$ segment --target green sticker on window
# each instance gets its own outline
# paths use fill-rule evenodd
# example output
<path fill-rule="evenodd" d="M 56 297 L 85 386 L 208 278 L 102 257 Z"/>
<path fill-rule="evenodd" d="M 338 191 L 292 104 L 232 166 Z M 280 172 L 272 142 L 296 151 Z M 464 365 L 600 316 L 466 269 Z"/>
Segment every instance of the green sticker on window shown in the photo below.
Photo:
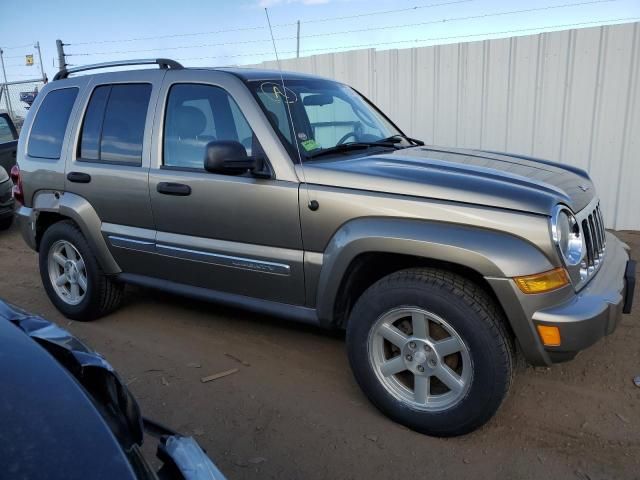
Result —
<path fill-rule="evenodd" d="M 311 139 L 301 142 L 301 144 L 306 151 L 309 151 L 321 148 L 321 147 L 314 139 Z"/>

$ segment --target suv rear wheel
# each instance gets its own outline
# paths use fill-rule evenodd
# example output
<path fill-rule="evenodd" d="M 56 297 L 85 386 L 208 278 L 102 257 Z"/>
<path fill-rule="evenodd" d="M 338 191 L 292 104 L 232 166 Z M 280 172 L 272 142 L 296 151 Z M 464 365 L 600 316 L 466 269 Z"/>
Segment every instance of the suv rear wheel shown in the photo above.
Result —
<path fill-rule="evenodd" d="M 374 405 L 394 420 L 422 433 L 438 436 L 453 436 L 467 433 L 479 427 L 494 415 L 508 391 L 512 378 L 514 361 L 512 340 L 506 330 L 502 313 L 484 290 L 462 277 L 443 270 L 423 268 L 399 271 L 383 278 L 368 289 L 360 298 L 352 311 L 347 330 L 348 355 L 356 380 Z"/>
<path fill-rule="evenodd" d="M 121 300 L 123 289 L 123 285 L 114 281 L 103 273 L 88 243 L 76 225 L 70 221 L 62 221 L 53 225 L 45 231 L 39 248 L 39 265 L 42 281 L 49 298 L 59 311 L 69 318 L 81 321 L 89 321 L 100 317 L 117 308 Z"/>

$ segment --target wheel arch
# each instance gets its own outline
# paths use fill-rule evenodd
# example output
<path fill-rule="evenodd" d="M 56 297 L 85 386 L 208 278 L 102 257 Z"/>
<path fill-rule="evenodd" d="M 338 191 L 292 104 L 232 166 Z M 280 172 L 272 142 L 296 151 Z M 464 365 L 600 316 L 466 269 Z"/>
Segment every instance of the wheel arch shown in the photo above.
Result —
<path fill-rule="evenodd" d="M 35 223 L 34 221 L 36 250 L 40 248 L 40 241 L 45 231 L 52 225 L 60 221 L 71 220 L 77 225 L 91 247 L 101 267 L 106 274 L 116 274 L 122 271 L 110 252 L 101 232 L 102 221 L 95 210 L 85 198 L 72 193 L 63 193 L 48 191 L 40 191 L 34 196 L 33 209 L 35 216 Z"/>
<path fill-rule="evenodd" d="M 505 278 L 538 272 L 553 268 L 548 258 L 537 248 L 526 240 L 506 233 L 468 226 L 416 220 L 377 218 L 356 219 L 344 225 L 331 239 L 323 255 L 323 262 L 317 289 L 316 307 L 321 324 L 335 327 L 344 327 L 355 301 L 367 288 L 381 278 L 396 271 L 411 267 L 430 266 L 454 272 L 473 280 L 490 294 L 510 320 L 499 296 L 490 285 L 486 278 Z"/>

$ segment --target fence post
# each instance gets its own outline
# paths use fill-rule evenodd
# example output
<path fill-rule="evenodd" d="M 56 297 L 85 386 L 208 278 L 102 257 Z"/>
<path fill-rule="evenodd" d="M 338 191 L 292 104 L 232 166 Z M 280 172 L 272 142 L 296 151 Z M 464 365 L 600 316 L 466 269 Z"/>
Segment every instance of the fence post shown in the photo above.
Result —
<path fill-rule="evenodd" d="M 2 68 L 3 78 L 4 78 L 5 100 L 6 106 L 8 114 L 13 118 L 14 116 L 8 89 L 7 82 L 6 72 L 3 57 L 3 51 L 0 47 L 0 64 Z"/>
<path fill-rule="evenodd" d="M 65 55 L 64 50 L 64 45 L 60 39 L 59 39 L 57 40 L 56 41 L 56 45 L 58 56 L 58 60 L 59 70 L 61 70 L 65 69 L 66 65 Z"/>
<path fill-rule="evenodd" d="M 38 53 L 38 58 L 42 77 L 42 81 L 45 83 L 47 81 L 43 66 L 42 61 L 40 46 L 40 45 L 38 40 L 35 45 L 36 46 L 34 46 Z"/>

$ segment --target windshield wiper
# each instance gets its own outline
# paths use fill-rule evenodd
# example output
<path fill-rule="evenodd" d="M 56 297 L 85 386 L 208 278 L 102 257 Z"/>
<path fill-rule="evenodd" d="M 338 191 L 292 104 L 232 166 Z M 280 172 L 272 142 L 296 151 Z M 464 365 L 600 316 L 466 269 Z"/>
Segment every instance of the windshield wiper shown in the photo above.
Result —
<path fill-rule="evenodd" d="M 397 134 L 392 136 L 385 138 L 379 141 L 381 143 L 399 143 L 403 139 L 417 146 L 422 146 L 426 143 L 420 140 L 409 137 L 403 134 Z"/>
<path fill-rule="evenodd" d="M 341 144 L 310 154 L 307 158 L 312 159 L 317 158 L 321 156 L 341 153 L 353 150 L 361 150 L 373 147 L 383 147 L 396 148 L 394 143 L 391 141 L 384 142 L 380 140 L 375 142 L 353 142 Z"/>

